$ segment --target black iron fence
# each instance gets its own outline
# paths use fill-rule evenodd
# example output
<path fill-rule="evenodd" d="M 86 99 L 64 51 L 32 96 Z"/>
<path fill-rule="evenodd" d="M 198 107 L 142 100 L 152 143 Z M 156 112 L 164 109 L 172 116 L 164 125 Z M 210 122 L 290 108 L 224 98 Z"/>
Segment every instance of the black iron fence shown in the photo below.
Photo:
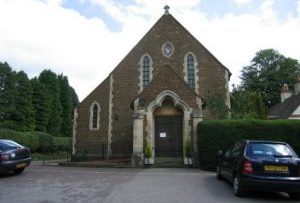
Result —
<path fill-rule="evenodd" d="M 67 148 L 63 150 L 59 148 L 45 148 L 42 152 L 37 154 L 33 154 L 34 160 L 42 161 L 42 165 L 56 165 L 61 162 L 62 163 L 73 161 L 77 161 L 81 162 L 90 161 L 112 160 L 119 159 L 127 159 L 131 158 L 132 154 L 132 141 L 122 140 L 124 141 L 116 141 L 110 144 L 106 143 L 100 144 L 92 144 L 83 146 L 81 145 L 76 146 L 76 150 L 75 154 L 72 154 L 72 147 Z"/>

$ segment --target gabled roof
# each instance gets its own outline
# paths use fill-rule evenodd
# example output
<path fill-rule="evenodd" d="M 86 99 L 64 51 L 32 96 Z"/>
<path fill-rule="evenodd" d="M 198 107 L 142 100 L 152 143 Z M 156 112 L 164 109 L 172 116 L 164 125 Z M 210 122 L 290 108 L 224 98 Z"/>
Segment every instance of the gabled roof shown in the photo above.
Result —
<path fill-rule="evenodd" d="M 294 95 L 285 100 L 284 102 L 276 104 L 275 106 L 271 107 L 268 114 L 268 118 L 271 119 L 288 119 L 292 114 L 298 107 L 300 104 L 300 94 L 296 94 L 298 95 Z"/>
<path fill-rule="evenodd" d="M 208 53 L 218 64 L 229 72 L 229 79 L 232 74 L 229 69 L 218 60 L 205 46 L 198 41 L 198 39 L 193 36 L 185 27 L 170 14 L 169 13 L 167 14 L 163 14 L 158 20 L 148 31 L 140 40 L 128 53 L 120 62 L 112 72 L 114 72 L 118 67 L 132 52 L 134 50 L 139 47 L 139 45 L 143 42 L 147 41 L 147 37 L 153 33 L 153 32 L 156 28 L 161 26 L 164 27 L 168 26 L 168 23 L 172 22 L 181 30 L 186 34 L 190 36 L 194 41 Z M 167 40 L 168 34 L 169 33 L 165 33 L 165 36 Z"/>

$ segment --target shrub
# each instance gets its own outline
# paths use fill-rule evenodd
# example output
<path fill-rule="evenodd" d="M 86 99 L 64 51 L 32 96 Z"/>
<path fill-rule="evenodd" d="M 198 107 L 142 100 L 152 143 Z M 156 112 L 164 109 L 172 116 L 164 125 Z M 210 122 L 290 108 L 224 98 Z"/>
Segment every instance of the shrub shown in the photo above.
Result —
<path fill-rule="evenodd" d="M 291 145 L 296 152 L 300 155 L 300 121 L 296 120 L 226 120 L 220 120 L 216 121 L 205 121 L 198 124 L 198 141 L 199 161 L 201 169 L 210 170 L 215 170 L 217 162 L 217 151 L 224 148 L 235 141 L 241 139 L 273 140 L 280 141 L 284 141 Z"/>
<path fill-rule="evenodd" d="M 15 141 L 25 146 L 30 148 L 31 152 L 43 152 L 64 151 L 70 151 L 71 149 L 71 138 L 65 137 L 54 137 L 49 134 L 42 132 L 31 131 L 27 132 L 20 132 L 12 130 L 6 129 L 0 129 L 0 139 L 10 139 Z"/>
<path fill-rule="evenodd" d="M 147 143 L 144 156 L 146 157 L 144 158 L 151 158 L 152 156 L 152 148 L 150 143 Z"/>

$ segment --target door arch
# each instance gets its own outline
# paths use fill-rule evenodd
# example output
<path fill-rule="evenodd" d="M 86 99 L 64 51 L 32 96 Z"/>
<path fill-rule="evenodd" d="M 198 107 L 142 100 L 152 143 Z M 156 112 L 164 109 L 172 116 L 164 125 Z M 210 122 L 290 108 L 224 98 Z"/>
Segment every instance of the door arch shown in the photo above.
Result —
<path fill-rule="evenodd" d="M 165 97 L 161 104 L 161 106 L 155 109 L 153 113 L 155 121 L 155 157 L 182 157 L 183 153 L 183 132 L 182 128 L 183 124 L 183 113 L 181 109 L 175 106 L 173 101 L 171 97 Z"/>

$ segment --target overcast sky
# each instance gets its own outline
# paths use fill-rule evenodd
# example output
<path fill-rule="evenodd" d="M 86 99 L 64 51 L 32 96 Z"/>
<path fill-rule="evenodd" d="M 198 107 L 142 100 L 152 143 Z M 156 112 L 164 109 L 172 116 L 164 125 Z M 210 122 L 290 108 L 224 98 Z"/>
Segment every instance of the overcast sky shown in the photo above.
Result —
<path fill-rule="evenodd" d="M 97 85 L 101 83 L 116 66 L 164 13 L 163 8 L 167 3 L 170 7 L 170 13 L 185 27 L 215 56 L 232 72 L 231 84 L 238 84 L 240 72 L 243 66 L 248 65 L 258 50 L 269 48 L 274 48 L 286 56 L 300 60 L 300 0 L 0 0 L 0 62 L 6 61 L 16 70 L 23 70 L 31 77 L 37 76 L 42 70 L 46 68 L 68 76 L 70 84 L 74 87 L 80 99 L 84 99 Z"/>

